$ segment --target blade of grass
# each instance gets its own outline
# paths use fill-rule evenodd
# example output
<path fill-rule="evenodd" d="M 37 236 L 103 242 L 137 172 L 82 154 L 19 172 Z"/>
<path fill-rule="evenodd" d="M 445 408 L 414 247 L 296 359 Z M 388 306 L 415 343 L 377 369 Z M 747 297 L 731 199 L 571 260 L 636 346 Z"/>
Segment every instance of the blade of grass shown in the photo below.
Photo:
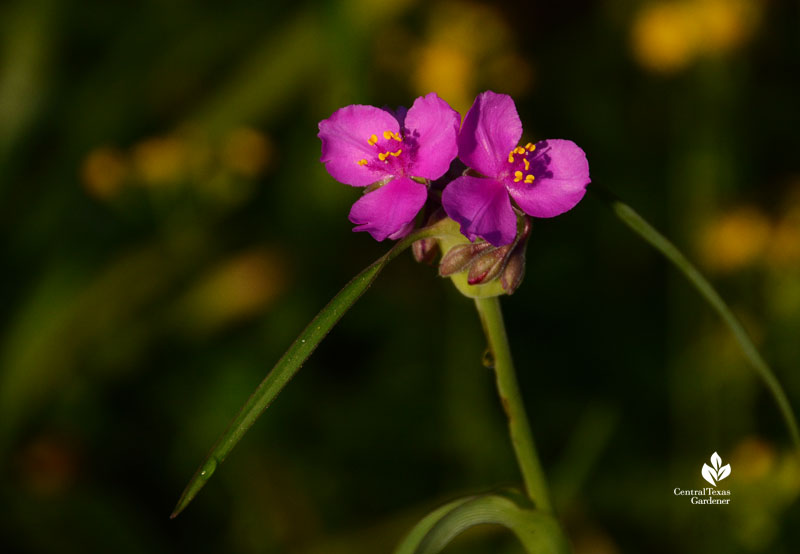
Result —
<path fill-rule="evenodd" d="M 746 331 L 725 302 L 708 281 L 699 271 L 671 242 L 654 228 L 634 210 L 609 191 L 603 188 L 593 185 L 588 189 L 595 193 L 614 213 L 626 225 L 665 256 L 685 276 L 712 308 L 716 311 L 733 334 L 746 357 L 770 392 L 780 411 L 796 448 L 800 452 L 800 435 L 796 418 L 790 403 L 780 383 L 749 337 Z"/>
<path fill-rule="evenodd" d="M 501 494 L 487 494 L 457 500 L 439 508 L 422 520 L 406 537 L 395 551 L 395 554 L 435 554 L 441 551 L 457 536 L 469 528 L 477 525 L 492 524 L 505 526 L 515 534 L 527 552 L 531 554 L 566 554 L 570 552 L 570 548 L 557 522 L 552 516 L 531 508 L 521 508 L 510 496 Z"/>
<path fill-rule="evenodd" d="M 434 526 L 454 509 L 475 498 L 475 497 L 468 496 L 457 499 L 439 507 L 429 513 L 414 526 L 403 539 L 396 549 L 394 554 L 414 554 L 421 542 Z"/>
<path fill-rule="evenodd" d="M 184 490 L 170 517 L 174 518 L 181 513 L 209 480 L 218 466 L 226 457 L 253 424 L 310 356 L 322 340 L 374 281 L 382 269 L 393 259 L 418 239 L 436 236 L 441 231 L 435 225 L 418 231 L 395 244 L 387 253 L 365 269 L 354 278 L 325 306 L 296 339 L 249 398 L 238 414 L 212 448 Z"/>

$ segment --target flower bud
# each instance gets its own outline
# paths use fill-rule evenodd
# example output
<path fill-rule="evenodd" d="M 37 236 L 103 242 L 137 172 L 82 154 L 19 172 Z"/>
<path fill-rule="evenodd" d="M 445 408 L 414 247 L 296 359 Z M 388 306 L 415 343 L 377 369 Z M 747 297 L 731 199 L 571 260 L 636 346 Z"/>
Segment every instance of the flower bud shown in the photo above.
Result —
<path fill-rule="evenodd" d="M 501 285 L 508 295 L 513 294 L 519 286 L 524 278 L 525 268 L 525 249 L 524 244 L 519 251 L 515 250 L 510 257 L 501 275 Z"/>
<path fill-rule="evenodd" d="M 470 266 L 467 280 L 469 285 L 474 285 L 491 281 L 497 277 L 503 269 L 506 263 L 506 259 L 514 244 L 510 244 L 501 247 L 493 248 L 477 257 Z"/>
<path fill-rule="evenodd" d="M 477 258 L 469 267 L 469 272 L 467 275 L 467 282 L 471 285 L 478 285 L 482 283 L 487 283 L 498 276 L 505 266 L 506 262 L 506 258 L 511 250 L 512 245 L 508 244 L 498 248 L 494 248 Z"/>
<path fill-rule="evenodd" d="M 462 236 L 453 239 L 446 235 L 439 239 L 439 247 L 444 252 L 439 267 L 439 274 L 444 277 L 450 277 L 458 290 L 466 296 L 474 298 L 489 297 L 504 294 L 511 294 L 521 285 L 525 267 L 525 248 L 531 229 L 530 218 L 521 215 L 518 224 L 518 233 L 512 243 L 497 247 L 483 240 L 473 243 L 466 242 Z"/>
<path fill-rule="evenodd" d="M 428 265 L 432 265 L 439 252 L 438 240 L 434 238 L 425 238 L 414 242 L 411 247 L 413 255 L 416 261 L 420 263 L 424 263 Z"/>
<path fill-rule="evenodd" d="M 437 256 L 441 251 L 438 238 L 429 237 L 418 240 L 413 243 L 411 247 L 413 256 L 417 262 L 432 265 Z M 436 208 L 428 216 L 426 220 L 425 227 L 431 228 L 436 226 L 440 226 L 446 223 L 447 216 L 441 208 Z"/>
<path fill-rule="evenodd" d="M 480 254 L 493 247 L 488 242 L 480 242 L 474 244 L 470 243 L 454 246 L 443 256 L 439 266 L 439 272 L 440 276 L 446 277 L 466 269 L 473 263 Z"/>
<path fill-rule="evenodd" d="M 514 293 L 522 282 L 525 273 L 526 257 L 525 253 L 527 245 L 527 240 L 530 234 L 531 224 L 529 219 L 525 218 L 524 226 L 501 274 L 501 284 L 506 293 L 510 295 Z"/>

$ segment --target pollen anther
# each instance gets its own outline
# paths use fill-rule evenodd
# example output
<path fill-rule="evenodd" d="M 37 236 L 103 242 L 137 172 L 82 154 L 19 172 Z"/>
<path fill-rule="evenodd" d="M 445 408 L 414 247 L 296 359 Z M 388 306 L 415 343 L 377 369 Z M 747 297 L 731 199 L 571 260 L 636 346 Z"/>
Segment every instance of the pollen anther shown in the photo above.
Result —
<path fill-rule="evenodd" d="M 514 159 L 513 154 L 514 156 L 514 152 L 513 150 L 509 153 L 508 158 L 508 162 L 510 163 L 514 163 Z"/>
<path fill-rule="evenodd" d="M 522 171 L 518 171 L 520 170 L 514 172 L 514 182 L 518 182 L 522 181 L 523 177 L 523 175 Z"/>
<path fill-rule="evenodd" d="M 529 174 L 525 177 L 524 182 L 527 183 L 533 183 L 534 179 L 535 181 L 535 176 L 531 174 Z"/>
<path fill-rule="evenodd" d="M 374 134 L 372 134 L 369 138 L 367 142 L 371 145 L 375 145 L 377 143 L 378 139 L 378 137 Z"/>
<path fill-rule="evenodd" d="M 532 143 L 531 144 L 530 142 L 526 144 L 525 149 L 529 151 L 529 152 L 533 152 L 535 150 L 536 146 Z"/>
<path fill-rule="evenodd" d="M 366 159 L 362 159 L 357 162 L 359 166 L 364 166 L 368 164 L 368 160 Z"/>
<path fill-rule="evenodd" d="M 526 157 L 523 159 L 525 170 L 526 171 L 528 171 L 530 167 L 530 164 Z"/>
<path fill-rule="evenodd" d="M 524 148 L 519 146 L 514 149 L 515 154 L 516 153 L 522 155 L 524 155 L 526 152 Z"/>
<path fill-rule="evenodd" d="M 389 152 L 389 155 L 397 157 L 402 153 L 402 149 L 398 149 L 397 151 L 393 152 Z"/>
<path fill-rule="evenodd" d="M 402 142 L 402 138 L 398 133 L 394 133 L 388 130 L 387 130 L 383 132 L 383 137 L 388 140 L 391 139 L 395 140 L 399 142 Z"/>

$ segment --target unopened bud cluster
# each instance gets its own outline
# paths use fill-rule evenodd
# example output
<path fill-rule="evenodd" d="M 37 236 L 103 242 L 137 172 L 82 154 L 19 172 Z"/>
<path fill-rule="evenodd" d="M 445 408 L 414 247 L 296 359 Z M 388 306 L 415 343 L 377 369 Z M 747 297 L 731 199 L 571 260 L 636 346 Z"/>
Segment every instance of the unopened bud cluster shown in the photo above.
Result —
<path fill-rule="evenodd" d="M 432 264 L 440 250 L 442 254 L 438 269 L 440 276 L 453 278 L 454 282 L 461 292 L 472 297 L 513 294 L 521 284 L 525 270 L 525 251 L 531 228 L 530 218 L 523 216 L 520 221 L 519 230 L 513 242 L 502 246 L 495 246 L 480 239 L 473 243 L 467 242 L 461 237 L 456 236 L 456 240 L 428 238 L 417 241 L 411 246 L 415 259 L 420 262 Z"/>

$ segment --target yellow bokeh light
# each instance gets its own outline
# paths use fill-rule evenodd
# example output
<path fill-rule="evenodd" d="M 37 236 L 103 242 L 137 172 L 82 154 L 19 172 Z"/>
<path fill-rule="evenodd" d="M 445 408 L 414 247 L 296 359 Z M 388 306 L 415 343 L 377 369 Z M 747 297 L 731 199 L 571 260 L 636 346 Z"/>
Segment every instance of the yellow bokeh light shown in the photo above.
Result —
<path fill-rule="evenodd" d="M 800 262 L 800 180 L 790 188 L 783 204 L 784 208 L 783 213 L 776 225 L 773 234 L 768 254 L 767 261 L 771 266 L 782 269 L 788 266 L 797 266 Z"/>
<path fill-rule="evenodd" d="M 142 141 L 134 146 L 132 150 L 132 159 L 138 176 L 145 184 L 158 185 L 173 183 L 185 176 L 187 156 L 186 146 L 182 140 L 176 137 L 154 137 Z"/>
<path fill-rule="evenodd" d="M 692 59 L 696 52 L 696 38 L 697 34 L 696 23 L 688 6 L 683 3 L 674 2 L 647 5 L 637 16 L 632 29 L 632 46 L 635 57 L 645 68 L 659 72 L 673 72 L 684 68 Z"/>
<path fill-rule="evenodd" d="M 700 49 L 704 52 L 712 54 L 722 54 L 737 47 L 750 37 L 759 19 L 759 13 L 756 5 L 753 1 L 743 0 L 699 0 L 696 5 L 695 13 L 702 29 L 699 39 Z"/>
<path fill-rule="evenodd" d="M 96 198 L 105 199 L 113 197 L 120 189 L 128 172 L 127 163 L 121 152 L 111 147 L 101 147 L 93 150 L 87 155 L 82 164 L 80 172 L 83 185 L 87 192 Z"/>
<path fill-rule="evenodd" d="M 463 114 L 469 109 L 479 89 L 488 88 L 517 95 L 526 92 L 530 85 L 532 72 L 530 64 L 513 50 L 513 33 L 496 8 L 489 5 L 466 1 L 451 1 L 434 5 L 428 17 L 428 31 L 423 44 L 417 48 L 412 78 L 415 91 L 419 94 L 435 91 L 455 109 Z"/>
<path fill-rule="evenodd" d="M 674 73 L 686 67 L 701 55 L 717 55 L 724 54 L 743 44 L 755 32 L 760 16 L 759 6 L 752 0 L 682 0 L 667 2 L 662 0 L 645 6 L 636 14 L 631 31 L 632 48 L 636 60 L 645 68 L 655 72 Z"/>
<path fill-rule="evenodd" d="M 721 216 L 709 224 L 703 232 L 700 241 L 700 249 L 703 261 L 708 268 L 722 272 L 732 271 L 752 263 L 765 252 L 770 239 L 771 227 L 769 220 L 758 210 L 752 207 L 742 207 Z"/>
<path fill-rule="evenodd" d="M 423 49 L 413 78 L 415 87 L 421 95 L 431 91 L 436 91 L 438 95 L 448 101 L 453 108 L 460 113 L 465 113 L 472 103 L 475 87 L 475 70 L 474 65 L 468 57 L 457 48 L 444 44 L 433 44 Z"/>
<path fill-rule="evenodd" d="M 768 475 L 774 467 L 776 454 L 773 447 L 763 440 L 756 437 L 748 437 L 740 442 L 735 448 L 732 454 L 731 465 L 736 468 L 736 477 L 744 482 L 758 481 Z"/>
<path fill-rule="evenodd" d="M 222 163 L 230 170 L 244 177 L 253 178 L 262 174 L 270 160 L 272 152 L 271 144 L 265 135 L 252 128 L 238 128 L 229 133 L 224 142 L 221 153 Z"/>
<path fill-rule="evenodd" d="M 185 325 L 195 331 L 209 332 L 261 312 L 269 304 L 284 290 L 286 282 L 286 269 L 281 257 L 276 252 L 260 249 L 255 249 L 238 254 L 222 262 L 206 274 L 184 299 L 182 312 Z"/>

